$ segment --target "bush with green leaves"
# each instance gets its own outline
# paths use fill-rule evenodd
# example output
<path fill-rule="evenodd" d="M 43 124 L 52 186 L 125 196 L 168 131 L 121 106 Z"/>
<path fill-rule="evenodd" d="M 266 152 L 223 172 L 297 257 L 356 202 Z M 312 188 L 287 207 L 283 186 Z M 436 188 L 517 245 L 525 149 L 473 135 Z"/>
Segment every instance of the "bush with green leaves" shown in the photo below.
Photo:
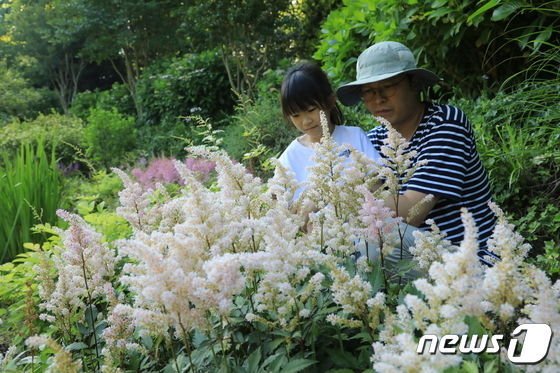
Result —
<path fill-rule="evenodd" d="M 390 40 L 399 41 L 410 47 L 422 67 L 428 67 L 444 78 L 446 91 L 457 90 L 475 97 L 484 86 L 497 90 L 500 84 L 512 75 L 528 66 L 527 47 L 534 45 L 543 50 L 550 44 L 557 44 L 558 36 L 553 31 L 557 26 L 560 1 L 545 1 L 529 0 L 512 2 L 464 0 L 432 0 L 428 1 L 406 0 L 347 0 L 341 8 L 332 12 L 322 26 L 322 39 L 314 57 L 323 62 L 325 68 L 337 83 L 355 79 L 355 60 L 363 50 L 375 42 Z"/>
<path fill-rule="evenodd" d="M 467 112 L 473 124 L 477 138 L 477 146 L 489 175 L 496 200 L 500 203 L 513 218 L 522 233 L 540 252 L 547 240 L 560 241 L 560 155 L 557 149 L 560 138 L 560 129 L 555 125 L 560 118 L 560 111 L 555 103 L 559 85 L 548 80 L 518 89 L 511 93 L 500 93 L 493 98 L 482 97 L 475 101 L 457 100 L 457 104 Z M 541 96 L 546 91 L 546 96 Z"/>
<path fill-rule="evenodd" d="M 98 90 L 91 91 L 87 90 L 79 93 L 75 97 L 69 110 L 70 113 L 80 118 L 85 122 L 90 114 L 90 110 L 97 108 L 110 111 L 115 109 L 120 113 L 131 116 L 136 114 L 134 103 L 125 85 L 119 82 L 112 84 L 110 88 L 102 91 Z"/>
<path fill-rule="evenodd" d="M 560 138 L 560 130 L 557 125 L 560 120 L 560 108 L 557 103 L 560 86 L 560 74 L 557 67 L 560 62 L 560 46 L 549 46 L 549 50 L 540 52 L 531 60 L 533 66 L 521 73 L 527 78 L 524 83 L 506 87 L 493 97 L 483 96 L 476 100 L 457 100 L 457 104 L 467 112 L 475 128 L 477 139 L 478 149 L 489 173 L 496 199 L 510 215 L 520 231 L 535 247 L 533 255 L 542 254 L 537 260 L 543 267 L 558 275 L 560 264 L 559 259 L 552 248 L 560 244 L 560 154 L 557 149 Z M 547 79 L 539 79 L 532 73 L 536 70 L 547 75 Z"/>
<path fill-rule="evenodd" d="M 59 171 L 54 149 L 50 153 L 46 152 L 41 142 L 35 145 L 29 144 L 21 145 L 19 150 L 14 157 L 6 153 L 2 154 L 0 158 L 0 200 L 2 204 L 0 211 L 0 262 L 7 262 L 23 251 L 25 242 L 41 242 L 45 239 L 46 235 L 35 235 L 31 229 L 34 225 L 41 223 L 55 224 L 57 220 L 56 209 L 60 207 L 63 181 Z"/>
<path fill-rule="evenodd" d="M 40 139 L 44 142 L 45 150 L 48 152 L 56 148 L 56 155 L 59 161 L 66 165 L 75 161 L 77 155 L 75 149 L 84 147 L 84 123 L 78 118 L 73 116 L 54 113 L 46 115 L 41 114 L 33 120 L 26 121 L 14 120 L 4 126 L 0 127 L 0 149 L 15 154 L 19 148 L 21 144 L 29 143 L 33 143 Z"/>
<path fill-rule="evenodd" d="M 218 120 L 232 111 L 235 99 L 228 81 L 226 72 L 218 51 L 205 51 L 200 53 L 191 53 L 167 59 L 161 59 L 144 70 L 138 82 L 137 91 L 142 106 L 143 116 L 139 120 L 138 132 L 139 136 L 138 146 L 144 156 L 180 156 L 184 155 L 185 138 L 196 141 L 197 135 L 193 128 L 197 123 L 186 118 L 195 115 Z"/>
<path fill-rule="evenodd" d="M 269 93 L 263 94 L 253 100 L 246 97 L 241 97 L 232 122 L 224 130 L 224 136 L 223 147 L 233 158 L 243 162 L 251 172 L 264 176 L 270 176 L 274 166 L 269 162 L 269 158 L 279 156 L 284 150 L 299 134 L 295 127 L 285 119 L 281 111 L 278 91 L 272 89 Z"/>
<path fill-rule="evenodd" d="M 88 115 L 86 127 L 84 131 L 84 137 L 87 148 L 86 153 L 92 160 L 105 167 L 120 165 L 127 161 L 127 157 L 130 157 L 136 150 L 136 140 L 135 119 L 120 113 L 115 109 L 109 110 L 93 108 Z"/>
<path fill-rule="evenodd" d="M 18 71 L 9 67 L 4 60 L 0 60 L 0 103 L 0 125 L 15 118 L 20 119 L 33 119 L 39 113 L 43 111 L 47 111 L 49 107 L 55 106 L 52 93 L 44 88 L 39 89 L 32 86 L 31 82 L 27 79 Z"/>

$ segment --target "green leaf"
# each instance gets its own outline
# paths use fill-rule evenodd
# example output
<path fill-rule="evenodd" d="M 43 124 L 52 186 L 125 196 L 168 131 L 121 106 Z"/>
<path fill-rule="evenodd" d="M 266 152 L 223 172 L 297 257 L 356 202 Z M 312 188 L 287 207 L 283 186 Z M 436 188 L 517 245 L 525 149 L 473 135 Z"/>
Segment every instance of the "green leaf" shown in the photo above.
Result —
<path fill-rule="evenodd" d="M 467 24 L 472 24 L 474 19 L 475 19 L 484 13 L 491 9 L 495 7 L 499 4 L 500 0 L 491 0 L 477 10 L 467 18 Z"/>
<path fill-rule="evenodd" d="M 285 367 L 280 371 L 283 373 L 294 373 L 299 372 L 308 367 L 317 363 L 317 361 L 308 359 L 296 359 L 288 362 Z"/>
<path fill-rule="evenodd" d="M 398 275 L 403 275 L 410 271 L 411 270 L 417 265 L 415 261 L 413 260 L 401 260 L 397 263 L 396 267 Z"/>
<path fill-rule="evenodd" d="M 356 357 L 348 351 L 343 351 L 336 349 L 328 349 L 328 353 L 335 365 L 341 367 L 346 367 L 358 369 Z"/>
<path fill-rule="evenodd" d="M 68 351 L 76 351 L 88 348 L 88 347 L 85 343 L 81 342 L 75 342 L 66 346 L 65 349 Z"/>
<path fill-rule="evenodd" d="M 546 41 L 551 37 L 553 30 L 552 26 L 550 26 L 546 28 L 546 29 L 539 33 L 539 34 L 533 42 L 533 47 L 536 51 L 542 44 L 542 43 Z"/>
<path fill-rule="evenodd" d="M 434 8 L 438 8 L 442 6 L 447 4 L 448 2 L 448 0 L 435 0 L 437 1 L 433 1 L 431 7 Z"/>
<path fill-rule="evenodd" d="M 468 373 L 478 373 L 479 371 L 478 367 L 476 363 L 472 361 L 464 361 L 461 367 L 463 372 Z"/>
<path fill-rule="evenodd" d="M 505 4 L 500 6 L 493 11 L 491 19 L 493 21 L 499 21 L 503 20 L 507 18 L 513 13 L 519 9 L 518 5 L 514 3 L 507 3 Z"/>
<path fill-rule="evenodd" d="M 254 351 L 250 354 L 246 361 L 246 368 L 247 368 L 249 372 L 257 372 L 262 355 L 261 356 L 261 351 L 260 347 Z"/>

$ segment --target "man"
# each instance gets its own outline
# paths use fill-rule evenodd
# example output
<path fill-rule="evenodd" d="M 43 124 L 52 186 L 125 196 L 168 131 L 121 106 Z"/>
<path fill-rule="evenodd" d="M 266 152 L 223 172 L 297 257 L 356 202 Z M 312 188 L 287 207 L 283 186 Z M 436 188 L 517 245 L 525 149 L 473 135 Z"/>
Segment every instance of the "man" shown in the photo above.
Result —
<path fill-rule="evenodd" d="M 341 86 L 337 91 L 337 95 L 342 104 L 349 106 L 362 102 L 371 114 L 385 118 L 411 144 L 409 148 L 418 152 L 414 162 L 426 160 L 427 164 L 420 166 L 403 188 L 399 201 L 397 214 L 407 220 L 412 208 L 430 193 L 434 198 L 429 203 L 422 203 L 409 221 L 413 225 L 426 229 L 425 220 L 431 219 L 454 245 L 462 242 L 464 231 L 459 210 L 465 206 L 473 215 L 478 229 L 479 257 L 482 262 L 491 265 L 495 255 L 486 250 L 486 243 L 494 228 L 496 219 L 488 204 L 491 199 L 488 178 L 479 158 L 471 125 L 463 112 L 455 107 L 420 101 L 420 92 L 441 80 L 429 70 L 417 68 L 414 56 L 407 47 L 397 42 L 388 41 L 375 44 L 364 51 L 359 57 L 357 63 L 357 77 L 355 81 Z M 388 130 L 383 126 L 378 126 L 367 133 L 376 150 L 380 151 Z M 386 200 L 388 206 L 396 210 L 394 203 Z"/>

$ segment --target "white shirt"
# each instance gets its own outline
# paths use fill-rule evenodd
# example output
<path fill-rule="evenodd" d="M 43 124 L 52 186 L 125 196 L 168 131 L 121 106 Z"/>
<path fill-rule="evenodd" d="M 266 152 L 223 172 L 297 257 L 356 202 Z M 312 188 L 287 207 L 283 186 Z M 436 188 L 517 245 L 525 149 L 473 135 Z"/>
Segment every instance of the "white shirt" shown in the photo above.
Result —
<path fill-rule="evenodd" d="M 314 148 L 303 145 L 298 139 L 294 139 L 280 156 L 279 161 L 283 166 L 291 170 L 295 173 L 296 179 L 299 183 L 305 182 L 308 177 L 308 168 L 313 165 L 312 158 L 315 152 Z M 361 128 L 352 126 L 335 126 L 334 130 L 331 136 L 334 141 L 339 145 L 349 145 L 379 163 L 381 158 L 378 152 L 373 146 L 365 133 Z M 296 200 L 304 188 L 299 188 L 295 196 Z"/>

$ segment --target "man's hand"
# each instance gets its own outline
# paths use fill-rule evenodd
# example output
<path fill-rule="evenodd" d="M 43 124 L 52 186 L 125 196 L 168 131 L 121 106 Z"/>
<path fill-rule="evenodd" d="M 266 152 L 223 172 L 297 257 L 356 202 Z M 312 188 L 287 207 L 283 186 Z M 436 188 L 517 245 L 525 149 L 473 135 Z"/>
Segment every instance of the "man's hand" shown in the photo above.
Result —
<path fill-rule="evenodd" d="M 397 213 L 397 215 L 403 218 L 406 223 L 418 227 L 425 221 L 429 213 L 433 209 L 438 199 L 432 195 L 412 190 L 407 190 L 403 194 L 398 196 L 398 200 L 393 196 L 388 197 L 385 201 L 385 205 Z"/>

